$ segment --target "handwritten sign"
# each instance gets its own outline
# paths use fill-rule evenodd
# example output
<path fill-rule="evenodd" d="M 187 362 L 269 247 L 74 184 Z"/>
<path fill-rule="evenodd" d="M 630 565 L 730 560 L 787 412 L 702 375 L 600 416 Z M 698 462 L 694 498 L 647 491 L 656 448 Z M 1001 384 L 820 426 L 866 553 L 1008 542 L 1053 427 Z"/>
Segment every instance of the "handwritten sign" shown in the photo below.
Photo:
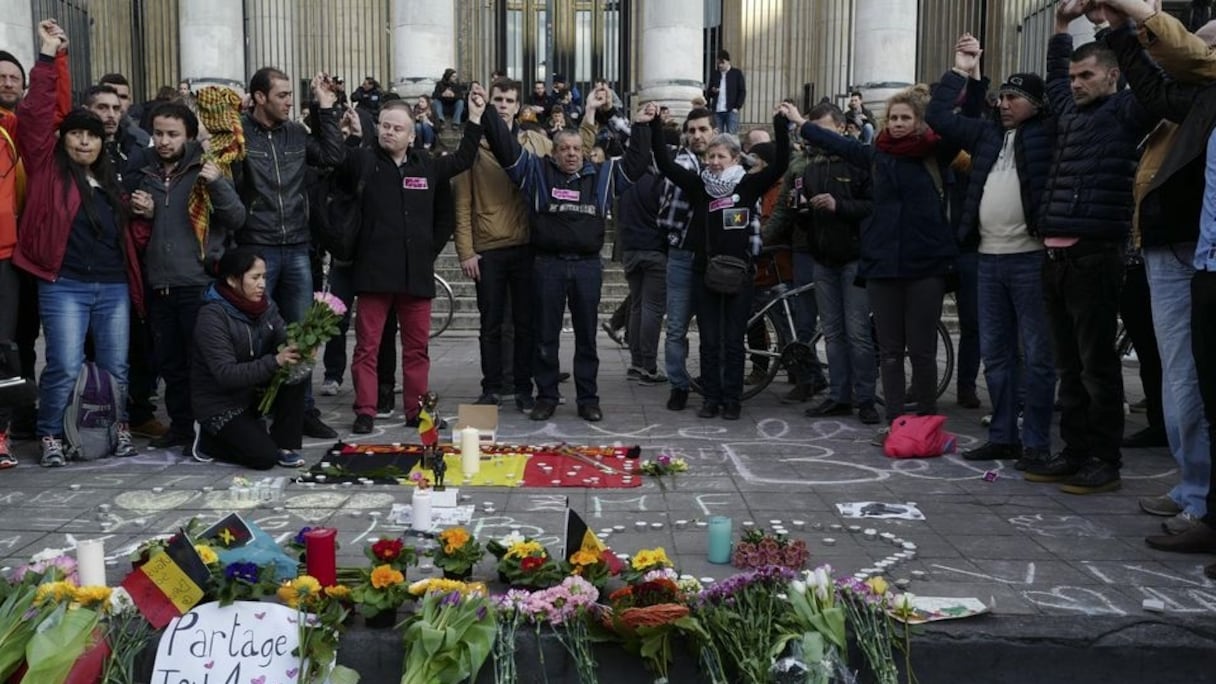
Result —
<path fill-rule="evenodd" d="M 272 603 L 240 601 L 221 608 L 218 603 L 202 604 L 171 622 L 159 641 L 151 684 L 235 684 L 295 682 L 301 661 L 291 653 L 299 646 L 299 615 L 295 609 Z"/>

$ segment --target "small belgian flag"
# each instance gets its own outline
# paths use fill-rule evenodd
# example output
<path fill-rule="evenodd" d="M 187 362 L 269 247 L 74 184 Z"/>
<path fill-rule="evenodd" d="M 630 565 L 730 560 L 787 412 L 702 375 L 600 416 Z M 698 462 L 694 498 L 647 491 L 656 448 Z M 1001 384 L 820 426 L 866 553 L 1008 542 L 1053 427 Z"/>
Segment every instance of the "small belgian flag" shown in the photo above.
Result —
<path fill-rule="evenodd" d="M 206 586 L 210 579 L 210 573 L 184 532 L 179 531 L 168 543 L 163 551 L 157 553 L 123 580 L 122 585 L 130 595 L 135 605 L 155 629 L 162 629 L 174 618 L 183 615 L 197 605 L 204 597 Z"/>
<path fill-rule="evenodd" d="M 567 509 L 564 558 L 568 562 L 578 551 L 586 551 L 595 554 L 606 564 L 612 574 L 618 574 L 621 568 L 621 562 L 616 556 L 587 525 L 583 519 L 578 514 L 568 507 Z"/>

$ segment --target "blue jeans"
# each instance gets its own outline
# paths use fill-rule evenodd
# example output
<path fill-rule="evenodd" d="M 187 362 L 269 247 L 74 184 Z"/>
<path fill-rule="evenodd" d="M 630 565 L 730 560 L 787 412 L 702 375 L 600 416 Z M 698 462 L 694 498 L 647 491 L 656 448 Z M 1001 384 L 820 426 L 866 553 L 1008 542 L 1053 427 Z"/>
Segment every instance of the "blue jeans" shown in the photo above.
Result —
<path fill-rule="evenodd" d="M 96 363 L 112 375 L 125 391 L 128 380 L 128 357 L 130 302 L 127 283 L 90 283 L 61 278 L 54 282 L 38 281 L 39 306 L 44 331 L 46 364 L 40 377 L 37 434 L 41 436 L 63 436 L 63 415 L 84 359 L 85 336 L 92 331 Z M 126 400 L 120 397 L 118 404 L 123 413 L 122 420 L 126 421 Z"/>
<path fill-rule="evenodd" d="M 295 245 L 271 246 L 259 245 L 255 246 L 266 262 L 266 295 L 275 301 L 285 322 L 290 323 L 302 321 L 313 300 L 312 271 L 308 245 Z M 312 409 L 314 405 L 311 382 L 307 382 L 306 409 Z"/>
<path fill-rule="evenodd" d="M 1195 272 L 1191 258 L 1196 246 L 1192 244 L 1148 248 L 1143 251 L 1144 265 L 1149 282 L 1153 322 L 1163 368 L 1162 399 L 1166 434 L 1171 451 L 1180 468 L 1180 481 L 1168 494 L 1186 512 L 1202 518 L 1207 512 L 1206 500 L 1211 466 L 1208 424 L 1202 412 L 1198 410 L 1202 403 L 1192 346 L 1191 323 L 1191 281 Z"/>
<path fill-rule="evenodd" d="M 956 295 L 957 314 L 959 326 L 958 353 L 958 370 L 955 382 L 959 392 L 967 391 L 974 392 L 980 365 L 980 348 L 978 310 L 978 254 L 974 252 L 960 254 L 955 261 L 959 280 Z"/>
<path fill-rule="evenodd" d="M 440 122 L 450 122 L 457 125 L 461 122 L 464 112 L 465 102 L 461 99 L 457 99 L 451 105 L 446 105 L 442 100 L 433 100 L 433 109 L 436 114 Z M 445 116 L 445 108 L 448 106 L 452 107 L 452 116 Z"/>
<path fill-rule="evenodd" d="M 841 267 L 832 267 L 816 262 L 814 266 L 815 297 L 827 349 L 828 371 L 830 383 L 829 398 L 838 403 L 872 407 L 875 402 L 877 369 L 869 315 L 870 311 L 867 290 L 855 285 L 859 262 L 853 261 Z"/>
<path fill-rule="evenodd" d="M 690 390 L 690 380 L 685 367 L 688 354 L 688 327 L 694 311 L 695 299 L 694 274 L 692 270 L 693 252 L 671 247 L 667 255 L 666 324 L 664 350 L 666 372 L 673 389 Z"/>
<path fill-rule="evenodd" d="M 597 378 L 599 361 L 596 346 L 597 317 L 601 294 L 603 266 L 599 258 L 565 259 L 553 256 L 536 256 L 534 263 L 535 306 L 533 310 L 537 352 L 534 364 L 537 399 L 557 404 L 559 400 L 558 388 L 560 339 L 564 314 L 568 304 L 575 338 L 573 373 L 579 407 L 599 404 Z"/>
<path fill-rule="evenodd" d="M 719 132 L 737 134 L 739 126 L 739 113 L 735 111 L 728 111 L 722 112 L 715 112 L 714 117 L 715 125 Z"/>
<path fill-rule="evenodd" d="M 422 147 L 429 150 L 434 144 L 436 139 L 435 129 L 430 123 L 415 123 L 416 142 Z"/>
<path fill-rule="evenodd" d="M 1021 442 L 1026 448 L 1050 449 L 1050 428 L 1056 381 L 1051 335 L 1044 300 L 1043 283 L 1041 277 L 1045 257 L 1042 251 L 1019 254 L 997 255 L 979 254 L 978 285 L 980 345 L 993 414 L 989 429 L 989 441 L 1000 444 L 1018 444 L 1019 376 L 1025 383 L 1022 436 Z M 1022 368 L 1019 369 L 1019 339 L 1023 355 Z"/>
<path fill-rule="evenodd" d="M 794 307 L 795 329 L 795 340 L 809 344 L 814 339 L 819 316 L 816 296 L 800 296 L 795 299 Z M 792 251 L 794 286 L 798 287 L 815 282 L 816 263 L 808 252 Z M 810 385 L 817 380 L 823 381 L 823 368 L 812 349 L 810 373 L 809 377 L 795 377 L 797 384 Z"/>

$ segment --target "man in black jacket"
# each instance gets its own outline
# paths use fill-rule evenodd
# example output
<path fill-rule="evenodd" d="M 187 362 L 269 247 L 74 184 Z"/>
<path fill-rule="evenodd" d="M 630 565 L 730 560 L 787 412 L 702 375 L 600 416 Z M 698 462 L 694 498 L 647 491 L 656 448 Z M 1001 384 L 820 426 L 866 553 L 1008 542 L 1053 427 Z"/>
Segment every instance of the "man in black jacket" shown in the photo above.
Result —
<path fill-rule="evenodd" d="M 214 266 L 222 255 L 226 236 L 245 222 L 245 210 L 231 180 L 226 178 L 215 163 L 204 160 L 202 146 L 196 142 L 199 125 L 197 118 L 183 103 L 169 102 L 157 106 L 151 114 L 156 160 L 131 174 L 136 187 L 131 200 L 132 212 L 152 222 L 148 234 L 138 231 L 143 267 L 148 286 L 146 300 L 157 368 L 165 383 L 165 407 L 171 422 L 168 432 L 151 445 L 160 448 L 192 444 L 194 435 L 190 387 L 190 366 L 195 320 L 203 303 L 202 294 L 214 279 Z M 191 218 L 187 201 L 198 181 L 204 182 L 210 201 L 211 213 L 198 220 Z"/>
<path fill-rule="evenodd" d="M 576 384 L 579 416 L 593 423 L 602 419 L 597 387 L 598 357 L 596 349 L 597 316 L 602 286 L 601 251 L 604 243 L 605 221 L 613 199 L 644 173 L 649 163 L 649 126 L 635 124 L 624 160 L 610 159 L 598 165 L 585 161 L 582 140 L 576 131 L 562 131 L 555 136 L 552 156 L 542 158 L 524 150 L 499 117 L 489 117 L 485 134 L 495 157 L 511 179 L 523 190 L 531 211 L 536 299 L 534 324 L 536 341 L 535 378 L 538 394 L 530 419 L 539 421 L 551 418 L 559 401 L 559 345 L 564 311 L 569 304 L 576 345 L 573 372 Z M 588 98 L 586 116 L 591 119 L 599 108 L 611 105 L 611 94 L 605 89 L 596 89 Z M 658 110 L 651 107 L 636 120 L 648 122 Z M 484 98 L 484 92 L 478 85 L 474 91 Z"/>
<path fill-rule="evenodd" d="M 253 108 L 241 117 L 247 151 L 245 160 L 235 172 L 239 174 L 237 187 L 248 210 L 245 224 L 235 235 L 236 244 L 257 246 L 266 262 L 266 293 L 278 303 L 287 323 L 301 321 L 312 301 L 312 280 L 310 259 L 307 196 L 305 189 L 306 164 L 328 168 L 341 163 L 346 155 L 337 111 L 334 107 L 337 99 L 329 76 L 320 73 L 310 82 L 316 104 L 317 134 L 311 135 L 303 125 L 290 119 L 293 97 L 291 81 L 285 73 L 273 67 L 263 67 L 253 74 L 249 87 Z M 322 422 L 315 408 L 309 390 L 303 434 L 319 439 L 336 438 L 336 432 Z"/>
<path fill-rule="evenodd" d="M 1115 346 L 1116 322 L 1124 269 L 1124 245 L 1129 233 L 1133 208 L 1132 185 L 1139 156 L 1137 146 L 1157 120 L 1142 108 L 1129 90 L 1119 90 L 1120 73 L 1115 55 L 1102 43 L 1090 43 L 1073 51 L 1068 25 L 1085 12 L 1086 2 L 1067 0 L 1056 5 L 1056 33 L 1049 42 L 1047 89 L 1050 105 L 1058 117 L 1055 151 L 1038 226 L 1048 252 L 1042 275 L 1060 385 L 1062 451 L 1047 459 L 1026 464 L 1025 479 L 1034 482 L 1063 482 L 1062 491 L 1078 495 L 1120 489 L 1121 446 L 1124 422 L 1122 368 Z"/>
<path fill-rule="evenodd" d="M 792 243 L 795 253 L 805 251 L 811 260 L 816 308 L 826 342 L 830 383 L 828 397 L 805 412 L 808 417 L 850 416 L 856 406 L 859 420 L 868 426 L 881 422 L 875 406 L 877 372 L 869 314 L 869 301 L 865 289 L 856 286 L 861 225 L 873 210 L 869 168 L 852 165 L 839 156 L 809 145 L 803 158 L 790 164 L 774 214 L 764 229 L 764 244 Z M 835 105 L 826 102 L 811 109 L 804 119 L 822 128 L 844 134 L 845 116 Z M 799 126 L 804 120 L 791 120 Z"/>
<path fill-rule="evenodd" d="M 739 122 L 739 113 L 744 103 L 746 95 L 745 79 L 742 70 L 732 66 L 729 52 L 722 48 L 717 55 L 717 69 L 710 77 L 705 93 L 709 109 L 715 113 L 716 129 L 721 132 L 734 134 L 738 132 Z"/>
<path fill-rule="evenodd" d="M 971 154 L 971 182 L 967 190 L 960 223 L 961 243 L 978 242 L 978 279 L 980 346 L 993 410 L 988 442 L 963 454 L 966 460 L 1019 459 L 1020 467 L 1047 459 L 1050 453 L 1050 427 L 1055 389 L 1055 375 L 1042 283 L 1044 251 L 1037 233 L 1039 208 L 1051 165 L 1054 123 L 1045 113 L 1044 84 L 1038 74 L 1015 73 L 999 88 L 999 120 L 989 121 L 956 115 L 952 108 L 982 52 L 977 39 L 965 34 L 956 47 L 954 70 L 944 73 L 925 115 L 933 130 Z M 1022 437 L 1018 434 L 1019 375 L 1025 383 Z"/>

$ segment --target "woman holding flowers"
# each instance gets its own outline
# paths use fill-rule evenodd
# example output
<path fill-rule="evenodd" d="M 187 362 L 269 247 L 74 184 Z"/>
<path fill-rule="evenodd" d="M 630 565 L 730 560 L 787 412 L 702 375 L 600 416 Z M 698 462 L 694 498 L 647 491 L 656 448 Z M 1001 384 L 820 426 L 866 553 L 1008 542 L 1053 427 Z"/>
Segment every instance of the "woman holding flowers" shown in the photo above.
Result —
<path fill-rule="evenodd" d="M 195 460 L 207 463 L 217 458 L 262 471 L 277 466 L 296 468 L 304 465 L 304 459 L 296 453 L 302 442 L 305 383 L 281 385 L 271 407 L 272 425 L 268 434 L 256 408 L 257 396 L 275 377 L 280 369 L 301 362 L 301 355 L 294 345 L 286 345 L 286 326 L 274 302 L 266 296 L 266 264 L 256 250 L 247 246 L 229 250 L 219 262 L 217 281 L 204 293 L 205 303 L 199 313 L 195 329 L 195 354 L 192 360 L 191 394 L 194 413 L 199 422 L 191 452 Z"/>

